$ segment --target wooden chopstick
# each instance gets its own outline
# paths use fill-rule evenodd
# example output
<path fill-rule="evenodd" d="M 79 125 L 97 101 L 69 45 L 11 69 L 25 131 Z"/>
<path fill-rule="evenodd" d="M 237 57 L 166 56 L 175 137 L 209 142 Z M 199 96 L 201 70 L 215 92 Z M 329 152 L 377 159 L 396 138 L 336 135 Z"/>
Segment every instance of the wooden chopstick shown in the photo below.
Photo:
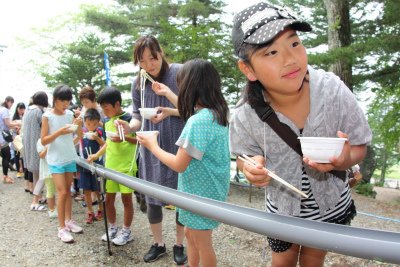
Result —
<path fill-rule="evenodd" d="M 119 136 L 122 141 L 125 141 L 125 137 L 123 133 L 123 130 L 122 125 L 118 124 L 118 128 Z"/>
<path fill-rule="evenodd" d="M 306 194 L 295 187 L 281 178 L 280 177 L 269 170 L 267 168 L 263 167 L 263 169 L 267 170 L 269 176 L 279 182 L 286 186 L 295 192 L 301 195 L 306 198 L 308 198 L 308 194 L 307 196 Z M 239 156 L 238 155 L 238 159 L 242 160 L 244 162 L 256 167 L 258 163 L 251 158 L 244 154 L 243 153 L 243 157 Z"/>
<path fill-rule="evenodd" d="M 145 77 L 150 81 L 153 83 L 155 82 L 153 78 L 146 73 Z"/>
<path fill-rule="evenodd" d="M 152 76 L 151 78 L 148 73 L 143 69 L 141 69 L 141 75 L 142 75 L 151 82 L 154 83 L 155 82 L 153 78 L 152 80 Z"/>

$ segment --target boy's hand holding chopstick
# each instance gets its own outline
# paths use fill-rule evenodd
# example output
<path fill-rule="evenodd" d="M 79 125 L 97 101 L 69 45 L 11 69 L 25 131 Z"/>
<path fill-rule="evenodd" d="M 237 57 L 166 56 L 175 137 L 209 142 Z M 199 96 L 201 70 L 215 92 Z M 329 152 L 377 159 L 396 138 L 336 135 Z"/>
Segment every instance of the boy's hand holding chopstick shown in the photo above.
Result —
<path fill-rule="evenodd" d="M 114 126 L 116 127 L 118 135 L 120 130 L 118 129 L 122 129 L 122 130 L 125 135 L 125 133 L 127 134 L 131 133 L 131 130 L 128 122 L 121 120 L 118 120 L 120 119 L 114 121 Z M 121 138 L 120 138 L 121 140 L 123 139 Z"/>
<path fill-rule="evenodd" d="M 98 159 L 99 158 L 95 155 L 97 154 L 92 154 L 90 155 L 89 155 L 87 159 L 88 163 L 92 163 Z"/>

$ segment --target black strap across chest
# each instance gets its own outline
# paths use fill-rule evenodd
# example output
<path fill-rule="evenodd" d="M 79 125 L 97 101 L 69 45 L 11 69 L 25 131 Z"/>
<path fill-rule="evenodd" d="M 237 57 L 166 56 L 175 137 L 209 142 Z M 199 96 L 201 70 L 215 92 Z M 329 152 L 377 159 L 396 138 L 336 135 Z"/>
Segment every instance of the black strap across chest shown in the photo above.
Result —
<path fill-rule="evenodd" d="M 263 101 L 256 104 L 251 104 L 251 106 L 255 111 L 258 116 L 261 120 L 269 125 L 279 137 L 297 153 L 302 157 L 304 156 L 301 150 L 301 145 L 297 135 L 287 124 L 281 122 L 278 118 L 276 114 L 269 104 Z M 329 172 L 344 181 L 346 178 L 346 171 L 341 171 L 333 170 Z"/>

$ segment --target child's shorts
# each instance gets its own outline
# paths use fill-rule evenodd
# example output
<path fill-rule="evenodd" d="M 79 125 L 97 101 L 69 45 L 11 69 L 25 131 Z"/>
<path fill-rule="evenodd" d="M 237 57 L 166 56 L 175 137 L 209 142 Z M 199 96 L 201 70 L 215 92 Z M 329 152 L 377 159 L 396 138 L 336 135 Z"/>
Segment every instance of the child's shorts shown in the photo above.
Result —
<path fill-rule="evenodd" d="M 97 180 L 95 175 L 90 172 L 85 171 L 81 171 L 83 172 L 80 172 L 80 177 L 78 181 L 78 187 L 84 190 L 97 191 L 99 191 L 99 183 Z"/>
<path fill-rule="evenodd" d="M 117 193 L 119 192 L 125 194 L 134 192 L 134 190 L 130 188 L 116 182 L 112 180 L 108 179 L 106 181 L 106 189 L 105 187 L 106 193 Z M 133 172 L 135 173 L 123 173 L 131 176 L 131 175 L 135 176 L 136 175 L 136 171 Z"/>
<path fill-rule="evenodd" d="M 65 165 L 48 165 L 49 169 L 49 172 L 52 174 L 59 174 L 69 172 L 76 172 L 77 170 L 76 164 L 77 163 L 73 162 Z"/>
<path fill-rule="evenodd" d="M 112 180 L 107 179 L 106 182 L 106 193 L 117 193 L 119 192 L 123 194 L 132 193 L 134 192 L 134 190 L 130 188 L 116 182 Z"/>

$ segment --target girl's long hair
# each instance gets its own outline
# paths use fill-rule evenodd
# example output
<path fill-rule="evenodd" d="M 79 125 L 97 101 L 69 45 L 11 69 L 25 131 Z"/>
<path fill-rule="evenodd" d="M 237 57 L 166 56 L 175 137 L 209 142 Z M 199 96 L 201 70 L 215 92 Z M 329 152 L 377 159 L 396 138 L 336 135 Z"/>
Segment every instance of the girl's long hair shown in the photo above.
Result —
<path fill-rule="evenodd" d="M 18 113 L 18 109 L 26 109 L 26 107 L 24 103 L 23 102 L 19 102 L 16 107 L 15 112 L 14 112 L 12 120 L 19 120 L 23 117 L 20 117 Z"/>
<path fill-rule="evenodd" d="M 154 36 L 148 35 L 139 38 L 135 43 L 133 51 L 133 61 L 135 65 L 139 65 L 139 63 L 143 56 L 144 51 L 147 47 L 149 49 L 152 56 L 156 59 L 158 59 L 158 53 L 162 56 L 162 64 L 160 72 L 158 76 L 153 79 L 160 82 L 169 68 L 169 65 L 166 59 L 163 51 L 157 39 Z M 141 84 L 140 83 L 140 72 L 139 70 L 136 82 L 136 88 L 140 88 Z"/>
<path fill-rule="evenodd" d="M 196 111 L 196 105 L 210 109 L 213 114 L 214 119 L 221 125 L 226 126 L 228 125 L 228 115 L 229 109 L 221 91 L 221 82 L 219 74 L 213 65 L 208 61 L 200 59 L 196 59 L 186 62 L 178 72 L 177 77 L 177 85 L 179 90 L 178 103 L 178 108 L 180 115 L 184 121 L 188 120 L 190 116 L 194 115 Z"/>
<path fill-rule="evenodd" d="M 14 103 L 14 98 L 12 96 L 8 96 L 4 99 L 6 100 L 0 105 L 2 106 L 7 108 L 7 109 L 9 108 L 7 103 L 10 102 Z"/>
<path fill-rule="evenodd" d="M 242 98 L 239 105 L 243 104 L 247 102 L 251 106 L 258 104 L 265 103 L 263 92 L 264 88 L 262 84 L 258 81 L 253 81 L 247 80 L 247 83 L 244 88 Z M 259 45 L 243 44 L 239 52 L 239 58 L 246 64 L 251 65 L 250 60 L 251 56 L 259 49 L 269 44 L 269 43 L 263 45 Z"/>

